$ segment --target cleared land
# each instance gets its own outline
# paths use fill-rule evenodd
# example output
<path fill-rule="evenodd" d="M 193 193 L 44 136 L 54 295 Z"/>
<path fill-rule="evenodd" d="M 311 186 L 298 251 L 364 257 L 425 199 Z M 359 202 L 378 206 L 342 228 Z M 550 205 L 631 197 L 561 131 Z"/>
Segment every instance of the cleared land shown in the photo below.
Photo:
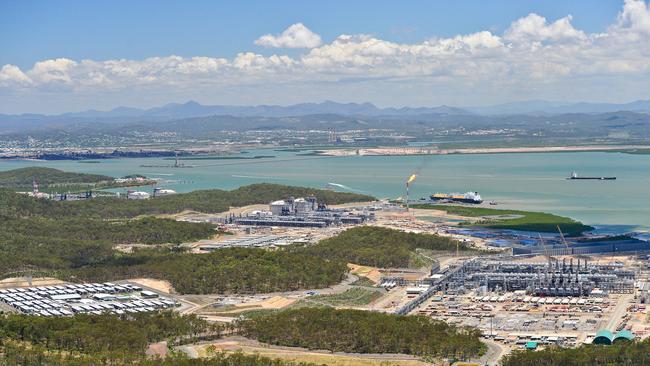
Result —
<path fill-rule="evenodd" d="M 373 282 L 378 283 L 381 277 L 381 274 L 377 267 L 373 267 L 360 265 L 349 263 L 347 265 L 351 273 L 355 275 L 364 277 Z"/>
<path fill-rule="evenodd" d="M 202 345 L 193 347 L 199 357 L 205 357 L 215 352 L 236 352 L 240 351 L 246 354 L 258 354 L 266 357 L 288 361 L 297 362 L 302 362 L 338 366 L 422 366 L 430 364 L 406 355 L 366 355 L 344 354 L 336 354 L 314 351 L 298 348 L 272 346 L 242 338 L 230 338 L 206 345 Z"/>
<path fill-rule="evenodd" d="M 301 303 L 312 305 L 317 305 L 337 307 L 341 307 L 360 306 L 367 305 L 377 300 L 384 295 L 378 291 L 360 288 L 351 288 L 342 293 L 327 295 L 315 295 L 302 300 Z"/>
<path fill-rule="evenodd" d="M 135 283 L 155 290 L 164 293 L 173 293 L 174 289 L 169 281 L 160 280 L 147 278 L 137 278 L 135 279 L 129 279 L 129 282 Z"/>
<path fill-rule="evenodd" d="M 26 277 L 11 277 L 0 280 L 0 288 L 23 287 L 30 286 L 30 284 Z M 65 283 L 65 282 L 55 278 L 45 277 L 39 278 L 33 278 L 31 281 L 31 286 L 45 286 L 58 285 Z"/>

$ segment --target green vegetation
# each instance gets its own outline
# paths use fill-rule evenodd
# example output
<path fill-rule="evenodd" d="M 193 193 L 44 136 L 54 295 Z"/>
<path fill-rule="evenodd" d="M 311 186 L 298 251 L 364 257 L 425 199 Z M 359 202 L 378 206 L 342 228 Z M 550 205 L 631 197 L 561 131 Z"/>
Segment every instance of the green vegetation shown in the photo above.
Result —
<path fill-rule="evenodd" d="M 205 294 L 210 293 L 249 293 L 272 292 L 326 287 L 341 281 L 346 270 L 345 264 L 333 261 L 328 261 L 300 252 L 269 251 L 261 249 L 243 248 L 226 248 L 207 254 L 176 253 L 172 251 L 158 250 L 141 250 L 129 255 L 113 255 L 103 260 L 64 272 L 72 276 L 90 281 L 105 281 L 122 278 L 149 277 L 170 281 L 176 290 L 181 293 Z"/>
<path fill-rule="evenodd" d="M 506 356 L 502 362 L 502 366 L 598 366 L 621 365 L 650 365 L 650 339 L 645 340 L 640 342 L 621 343 L 609 346 L 601 346 L 593 345 L 583 346 L 576 348 L 565 348 L 551 347 L 537 351 L 526 351 L 520 350 Z"/>
<path fill-rule="evenodd" d="M 313 304 L 323 306 L 341 307 L 352 306 L 358 306 L 367 305 L 383 296 L 379 291 L 360 288 L 352 288 L 338 294 L 324 295 L 315 295 L 302 300 L 305 304 Z"/>
<path fill-rule="evenodd" d="M 115 366 L 241 366 L 320 366 L 313 363 L 295 362 L 269 358 L 258 355 L 249 355 L 239 352 L 230 354 L 224 353 L 219 353 L 207 358 L 190 359 L 180 354 L 172 354 L 163 359 L 159 358 L 140 358 L 126 362 L 119 360 L 110 360 L 108 364 L 103 356 L 89 355 L 71 355 L 64 353 L 48 353 L 41 347 L 27 347 L 10 344 L 5 347 L 4 359 L 0 357 L 0 364 L 7 365 L 34 366 L 96 366 L 109 364 Z"/>
<path fill-rule="evenodd" d="M 260 184 L 231 191 L 202 191 L 147 200 L 98 199 L 85 201 L 58 202 L 27 197 L 7 190 L 0 191 L 0 216 L 3 220 L 3 229 L 0 233 L 0 273 L 17 272 L 32 268 L 69 279 L 104 280 L 147 276 L 170 281 L 180 293 L 244 292 L 249 293 L 288 290 L 329 286 L 341 280 L 345 270 L 345 263 L 331 261 L 302 252 L 269 252 L 261 249 L 221 250 L 205 255 L 196 255 L 165 249 L 136 251 L 130 254 L 112 252 L 112 245 L 127 243 L 177 243 L 208 237 L 214 233 L 213 226 L 155 218 L 109 221 L 104 218 L 128 218 L 143 214 L 173 213 L 188 209 L 212 212 L 224 211 L 233 206 L 267 202 L 290 195 L 296 196 L 314 194 L 323 202 L 334 203 L 370 199 L 366 196 L 268 184 Z"/>
<path fill-rule="evenodd" d="M 3 223 L 0 233 L 0 274 L 18 274 L 28 269 L 44 274 L 71 280 L 103 281 L 144 276 L 170 281 L 180 293 L 255 293 L 325 287 L 341 281 L 346 271 L 346 263 L 313 256 L 307 250 L 222 249 L 210 254 L 200 255 L 186 253 L 176 248 L 140 249 L 130 253 L 120 253 L 112 249 L 115 244 L 132 243 L 160 244 L 185 242 L 211 236 L 214 232 L 213 225 L 190 223 L 149 217 L 130 219 L 140 214 L 172 213 L 191 208 L 214 212 L 226 210 L 231 206 L 267 202 L 291 195 L 296 196 L 314 194 L 323 202 L 340 203 L 349 200 L 367 200 L 368 196 L 322 191 L 313 189 L 261 184 L 230 191 L 203 191 L 139 201 L 134 200 L 102 199 L 83 201 L 59 202 L 33 198 L 7 190 L 0 190 L 0 219 Z"/>
<path fill-rule="evenodd" d="M 101 175 L 77 173 L 65 172 L 53 168 L 37 167 L 27 167 L 6 171 L 0 172 L 0 187 L 5 188 L 27 187 L 31 188 L 34 180 L 37 180 L 39 186 L 44 187 L 55 185 L 65 185 L 87 183 L 95 183 L 111 181 L 115 178 L 109 176 Z"/>
<path fill-rule="evenodd" d="M 439 251 L 420 248 L 416 248 L 412 253 L 411 251 L 411 257 L 410 261 L 412 267 L 419 268 L 428 267 L 428 269 L 439 262 L 434 258 L 442 253 Z"/>
<path fill-rule="evenodd" d="M 101 189 L 139 185 L 156 184 L 155 180 L 149 180 L 134 182 L 123 182 L 119 183 L 115 182 L 113 177 L 102 175 L 66 172 L 57 169 L 42 167 L 28 167 L 0 172 L 0 188 L 6 188 L 14 190 L 31 190 L 34 180 L 38 183 L 40 191 L 47 192 L 76 192 L 91 189 Z M 124 177 L 137 177 L 145 178 L 147 177 L 136 175 Z"/>
<path fill-rule="evenodd" d="M 338 260 L 348 263 L 352 263 L 376 267 L 405 267 L 419 264 L 412 262 L 414 252 L 416 248 L 435 250 L 455 251 L 457 247 L 461 250 L 471 250 L 467 245 L 450 238 L 436 235 L 409 233 L 392 229 L 368 226 L 349 229 L 336 236 L 322 241 L 317 245 L 305 248 L 306 251 L 316 256 L 333 260 Z"/>
<path fill-rule="evenodd" d="M 126 364 L 143 358 L 147 345 L 151 343 L 166 340 L 173 344 L 191 342 L 201 338 L 218 338 L 223 330 L 220 326 L 211 324 L 195 316 L 182 316 L 175 312 L 167 311 L 155 313 L 141 313 L 128 316 L 104 315 L 77 315 L 73 317 L 39 317 L 23 315 L 8 315 L 0 316 L 0 348 L 4 348 L 4 361 L 10 365 L 41 364 L 36 362 L 48 355 L 74 359 L 78 358 L 89 362 L 77 364 L 91 365 L 106 364 Z"/>
<path fill-rule="evenodd" d="M 40 217 L 31 217 L 27 218 L 6 218 L 3 222 L 3 230 L 0 234 L 0 238 L 14 238 L 19 236 L 40 237 L 50 237 L 94 241 L 107 241 L 113 244 L 127 244 L 131 243 L 152 244 L 174 243 L 175 244 L 207 238 L 216 233 L 215 228 L 212 224 L 181 222 L 170 219 L 166 219 L 147 217 L 141 219 L 108 221 L 71 217 L 64 217 L 55 219 Z"/>
<path fill-rule="evenodd" d="M 373 200 L 373 197 L 352 193 L 346 193 L 315 189 L 262 183 L 241 187 L 232 191 L 216 190 L 202 190 L 160 197 L 148 200 L 123 200 L 111 198 L 100 198 L 82 201 L 71 201 L 59 202 L 55 201 L 31 199 L 5 191 L 0 190 L 0 215 L 59 217 L 63 216 L 96 217 L 103 219 L 116 218 L 128 218 L 144 215 L 175 214 L 185 210 L 190 210 L 208 213 L 226 212 L 230 207 L 239 207 L 248 205 L 265 203 L 291 196 L 299 197 L 313 195 L 317 197 L 318 201 L 330 204 L 338 204 L 350 202 L 359 202 Z"/>
<path fill-rule="evenodd" d="M 338 310 L 331 308 L 307 308 L 293 309 L 245 320 L 239 323 L 240 332 L 245 336 L 266 343 L 285 346 L 301 347 L 338 352 L 373 353 L 404 353 L 429 358 L 449 358 L 453 360 L 462 359 L 477 355 L 483 351 L 484 345 L 479 341 L 480 332 L 474 329 L 457 328 L 444 322 L 421 316 L 405 316 L 356 310 Z"/>
<path fill-rule="evenodd" d="M 368 278 L 363 276 L 358 276 L 358 279 L 352 283 L 350 284 L 354 286 L 369 287 L 375 287 L 376 285 L 377 284 Z"/>
<path fill-rule="evenodd" d="M 585 225 L 570 218 L 559 216 L 552 214 L 540 212 L 500 209 L 496 209 L 480 207 L 455 206 L 447 205 L 432 205 L 425 204 L 421 205 L 414 205 L 413 208 L 443 210 L 451 214 L 468 217 L 483 217 L 480 221 L 473 223 L 467 223 L 466 225 L 480 226 L 498 229 L 508 229 L 524 231 L 549 232 L 557 232 L 558 225 L 564 234 L 573 236 L 582 234 L 583 232 L 593 230 L 593 227 Z"/>

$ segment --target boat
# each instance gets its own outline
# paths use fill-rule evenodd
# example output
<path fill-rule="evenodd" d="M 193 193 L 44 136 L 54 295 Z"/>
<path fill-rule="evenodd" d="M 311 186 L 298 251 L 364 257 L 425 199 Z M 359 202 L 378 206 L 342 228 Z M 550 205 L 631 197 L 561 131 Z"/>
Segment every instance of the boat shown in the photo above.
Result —
<path fill-rule="evenodd" d="M 475 204 L 481 204 L 483 201 L 479 193 L 477 192 L 467 192 L 463 194 L 455 193 L 448 194 L 442 193 L 436 193 L 430 196 L 431 200 L 438 201 L 445 201 L 466 203 Z"/>
<path fill-rule="evenodd" d="M 606 177 L 600 177 L 578 176 L 578 175 L 574 170 L 569 177 L 566 179 L 573 180 L 614 180 L 618 179 L 614 176 Z"/>

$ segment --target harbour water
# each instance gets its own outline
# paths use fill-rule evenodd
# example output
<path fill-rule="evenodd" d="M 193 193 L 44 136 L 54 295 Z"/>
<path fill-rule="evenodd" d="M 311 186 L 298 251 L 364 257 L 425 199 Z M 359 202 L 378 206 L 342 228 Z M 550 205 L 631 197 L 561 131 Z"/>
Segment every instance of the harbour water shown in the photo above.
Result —
<path fill-rule="evenodd" d="M 171 165 L 173 161 L 155 158 L 98 160 L 97 164 L 74 161 L 0 161 L 0 171 L 29 166 L 45 166 L 68 171 L 103 174 L 116 177 L 137 173 L 164 180 L 160 186 L 182 192 L 209 188 L 233 189 L 243 185 L 263 182 L 324 188 L 330 183 L 338 190 L 370 194 L 379 198 L 394 198 L 404 195 L 405 181 L 410 174 L 417 172 L 419 177 L 411 187 L 411 198 L 424 197 L 436 192 L 457 192 L 478 191 L 486 201 L 497 201 L 498 207 L 542 211 L 568 216 L 592 225 L 600 226 L 603 231 L 619 232 L 635 230 L 650 231 L 650 155 L 596 152 L 564 153 L 533 153 L 411 156 L 360 156 L 338 157 L 301 156 L 294 152 L 267 150 L 252 150 L 241 156 L 274 155 L 274 158 L 231 160 L 184 160 L 191 168 L 178 168 L 166 167 L 146 168 L 142 165 Z M 615 181 L 579 181 L 566 179 L 573 170 L 582 175 L 617 176 Z"/>

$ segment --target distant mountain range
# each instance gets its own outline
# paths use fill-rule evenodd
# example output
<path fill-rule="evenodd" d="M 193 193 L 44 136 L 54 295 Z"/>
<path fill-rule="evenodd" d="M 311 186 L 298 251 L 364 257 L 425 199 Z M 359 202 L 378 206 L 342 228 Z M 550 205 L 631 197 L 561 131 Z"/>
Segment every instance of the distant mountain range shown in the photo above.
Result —
<path fill-rule="evenodd" d="M 623 111 L 650 114 L 650 99 L 621 104 L 601 103 L 567 103 L 537 100 L 533 101 L 516 102 L 484 107 L 473 107 L 459 108 L 446 106 L 424 107 L 380 108 L 371 103 L 340 103 L 329 101 L 318 103 L 304 103 L 286 106 L 270 105 L 249 106 L 203 105 L 193 101 L 182 103 L 172 103 L 159 107 L 144 109 L 120 107 L 107 111 L 92 110 L 56 115 L 27 114 L 15 115 L 0 115 L 0 133 L 28 131 L 35 129 L 54 129 L 79 123 L 121 124 L 139 122 L 171 121 L 192 118 L 218 116 L 276 118 L 324 115 L 363 118 L 402 118 L 406 120 L 440 118 L 462 120 L 470 116 L 519 115 L 537 116 L 571 114 L 597 114 Z"/>
<path fill-rule="evenodd" d="M 530 101 L 515 102 L 483 107 L 468 107 L 464 109 L 472 113 L 486 115 L 502 114 L 509 115 L 516 114 L 539 115 L 547 114 L 552 115 L 574 113 L 592 114 L 625 111 L 644 113 L 650 113 L 650 100 L 640 100 L 632 102 L 620 104 L 608 103 L 591 103 L 587 102 L 573 103 L 568 103 L 539 100 L 534 100 Z"/>

